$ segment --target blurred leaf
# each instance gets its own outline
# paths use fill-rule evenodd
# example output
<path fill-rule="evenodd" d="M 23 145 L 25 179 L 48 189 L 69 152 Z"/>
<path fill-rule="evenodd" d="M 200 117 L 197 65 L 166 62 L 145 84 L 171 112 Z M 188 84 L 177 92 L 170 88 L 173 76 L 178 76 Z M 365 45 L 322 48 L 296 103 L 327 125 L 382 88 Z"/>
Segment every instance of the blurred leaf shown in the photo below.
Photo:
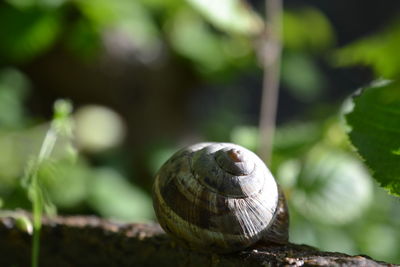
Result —
<path fill-rule="evenodd" d="M 400 237 L 398 229 L 387 225 L 381 225 L 375 224 L 373 225 L 369 225 L 363 229 L 364 233 L 368 233 L 361 236 L 361 240 L 360 244 L 369 256 L 376 258 L 381 259 L 383 258 L 389 262 L 395 262 L 398 257 L 398 253 L 400 249 L 399 243 L 398 241 Z"/>
<path fill-rule="evenodd" d="M 291 195 L 293 204 L 299 212 L 308 219 L 317 221 L 324 224 L 335 225 L 346 224 L 358 218 L 366 209 L 371 201 L 373 196 L 372 185 L 368 173 L 363 167 L 361 163 L 348 154 L 341 151 L 336 151 L 332 148 L 318 145 L 309 152 L 306 158 L 302 169 L 297 179 L 297 183 Z"/>
<path fill-rule="evenodd" d="M 70 34 L 65 38 L 67 38 L 66 43 L 69 49 L 73 52 L 77 54 L 81 58 L 91 60 L 97 55 L 101 48 L 102 44 L 101 36 L 99 30 L 91 23 L 87 19 L 83 18 L 75 23 L 72 27 Z"/>
<path fill-rule="evenodd" d="M 317 124 L 308 122 L 292 122 L 278 127 L 274 135 L 273 162 L 268 166 L 272 172 L 278 171 L 277 168 L 288 160 L 300 157 L 313 145 L 320 140 L 322 133 L 321 129 Z M 259 129 L 254 126 L 240 125 L 242 126 L 237 126 L 230 130 L 230 141 L 241 145 L 253 151 L 257 151 L 259 139 Z"/>
<path fill-rule="evenodd" d="M 39 1 L 35 0 L 8 0 L 4 1 L 15 7 L 21 9 L 34 7 L 37 3 Z"/>
<path fill-rule="evenodd" d="M 352 150 L 352 146 L 351 145 L 348 141 L 348 136 L 343 126 L 343 118 L 340 117 L 335 115 L 335 116 L 330 118 L 326 120 L 323 126 L 323 138 L 322 140 L 324 143 L 333 147 L 340 148 L 346 151 L 350 151 Z"/>
<path fill-rule="evenodd" d="M 9 180 L 13 185 L 17 182 L 16 178 L 22 175 L 26 163 L 38 154 L 39 150 L 47 131 L 49 130 L 49 124 L 47 123 L 31 128 L 18 131 L 0 131 L 0 145 L 1 149 L 0 160 L 0 179 L 6 179 L 0 182 L 0 185 L 6 185 L 5 181 Z M 71 143 L 71 138 L 64 136 L 58 136 L 51 154 L 51 160 L 56 161 L 66 159 L 73 161 L 76 157 L 76 152 Z"/>
<path fill-rule="evenodd" d="M 36 7 L 55 8 L 59 7 L 67 1 L 69 0 L 6 0 L 9 4 L 21 9 L 24 9 Z"/>
<path fill-rule="evenodd" d="M 25 117 L 23 103 L 28 92 L 29 86 L 29 82 L 27 78 L 20 72 L 15 69 L 9 69 L 0 70 L 0 127 L 7 128 L 14 128 L 21 125 L 26 119 Z"/>
<path fill-rule="evenodd" d="M 305 220 L 304 218 L 299 216 L 296 212 L 296 210 L 295 209 L 293 213 L 293 208 L 289 207 L 291 213 L 290 214 L 290 222 L 291 224 L 289 228 L 289 232 L 290 240 L 291 242 L 305 244 L 314 245 L 318 244 L 318 241 L 317 230 L 313 223 L 309 223 L 311 222 L 309 220 Z M 289 200 L 288 204 L 292 203 Z"/>
<path fill-rule="evenodd" d="M 52 163 L 51 165 L 44 166 L 40 172 L 40 178 L 50 198 L 58 208 L 73 208 L 85 201 L 88 194 L 88 187 L 91 176 L 90 169 L 81 162 L 73 163 L 67 160 L 60 160 Z"/>
<path fill-rule="evenodd" d="M 16 61 L 27 61 L 48 49 L 56 39 L 61 29 L 61 17 L 59 13 L 37 9 L 18 10 L 7 6 L 2 6 L 0 9 L 0 56 L 9 60 Z"/>
<path fill-rule="evenodd" d="M 102 168 L 95 171 L 89 193 L 89 202 L 93 208 L 97 210 L 102 216 L 115 219 L 127 221 L 142 221 L 155 218 L 154 217 L 151 198 L 143 192 L 131 184 L 127 182 L 126 178 L 122 176 L 114 170 L 109 168 Z"/>
<path fill-rule="evenodd" d="M 335 41 L 334 32 L 330 22 L 322 12 L 314 8 L 309 7 L 305 8 L 294 10 L 284 12 L 283 17 L 284 30 L 283 33 L 283 41 L 286 48 L 292 50 L 321 51 L 333 45 Z"/>
<path fill-rule="evenodd" d="M 181 8 L 176 14 L 169 19 L 166 25 L 166 31 L 169 35 L 169 39 L 172 46 L 175 51 L 182 56 L 187 58 L 193 62 L 193 66 L 202 74 L 212 77 L 222 77 L 223 72 L 226 72 L 234 68 L 240 68 L 251 62 L 251 57 L 253 52 L 250 40 L 237 36 L 229 36 L 221 34 L 215 31 L 197 14 L 187 8 Z"/>
<path fill-rule="evenodd" d="M 186 8 L 190 5 L 185 1 L 179 0 L 138 0 L 143 6 L 144 7 L 148 9 L 156 19 L 157 22 L 160 23 L 161 29 L 164 25 L 163 24 L 177 13 L 180 9 L 185 8 Z M 165 29 L 161 30 L 165 33 Z"/>
<path fill-rule="evenodd" d="M 274 152 L 278 153 L 282 153 L 286 154 L 286 157 L 290 157 L 294 155 L 297 155 L 299 151 L 303 151 L 303 149 L 307 149 L 313 144 L 319 140 L 321 136 L 321 131 L 316 123 L 308 122 L 292 122 L 277 128 L 274 138 Z"/>
<path fill-rule="evenodd" d="M 226 106 L 220 105 L 219 108 L 212 110 L 207 120 L 203 123 L 202 128 L 202 132 L 204 136 L 205 140 L 216 142 L 226 142 L 231 136 L 232 129 L 235 127 L 242 118 L 241 116 L 242 114 L 236 110 L 229 109 Z M 232 99 L 229 100 L 233 101 Z"/>
<path fill-rule="evenodd" d="M 297 179 L 301 171 L 302 166 L 300 160 L 294 159 L 289 159 L 280 164 L 280 165 L 277 171 L 276 176 L 277 179 L 280 185 L 284 188 L 292 188 L 296 185 Z"/>
<path fill-rule="evenodd" d="M 22 165 L 33 157 L 38 154 L 43 141 L 50 126 L 48 122 L 35 127 L 16 132 L 10 132 L 5 135 L 4 138 L 7 138 L 9 142 L 13 145 L 13 149 L 18 155 L 19 160 Z M 71 154 L 66 149 L 71 140 L 67 138 L 60 136 L 56 141 L 54 145 L 51 156 L 52 160 L 58 160 L 67 157 Z"/>
<path fill-rule="evenodd" d="M 347 232 L 340 228 L 336 227 L 332 227 L 332 225 L 318 225 L 316 233 L 318 241 L 310 244 L 318 247 L 318 249 L 325 251 L 340 252 L 349 253 L 350 255 L 357 254 L 355 242 L 351 236 Z"/>
<path fill-rule="evenodd" d="M 249 35 L 253 35 L 260 34 L 263 29 L 263 20 L 247 5 L 245 1 L 237 0 L 221 0 L 217 1 L 211 0 L 187 0 L 190 5 L 191 5 L 209 20 L 214 25 L 224 31 L 234 33 Z"/>
<path fill-rule="evenodd" d="M 115 46 L 110 49 L 125 49 L 127 53 L 138 51 L 145 53 L 153 54 L 160 49 L 159 36 L 158 30 L 148 10 L 141 5 L 139 1 L 121 0 L 117 1 L 99 0 L 94 1 L 78 0 L 76 2 L 79 9 L 94 26 L 103 33 L 109 46 Z"/>
<path fill-rule="evenodd" d="M 349 136 L 352 143 L 373 173 L 374 178 L 392 194 L 400 195 L 400 116 L 400 82 L 381 82 L 366 88 L 352 99 L 353 109 L 346 116 L 347 123 L 350 128 Z"/>
<path fill-rule="evenodd" d="M 246 126 L 242 125 L 244 126 L 238 126 L 234 128 L 231 132 L 231 136 L 230 141 L 233 143 L 235 143 L 245 147 L 253 151 L 257 151 L 258 145 L 259 130 L 258 127 L 252 126 Z"/>
<path fill-rule="evenodd" d="M 323 74 L 315 63 L 311 57 L 304 53 L 285 53 L 282 58 L 282 82 L 287 86 L 289 91 L 298 99 L 302 101 L 307 102 L 314 100 L 320 95 L 325 83 Z"/>
<path fill-rule="evenodd" d="M 385 30 L 369 37 L 364 38 L 340 49 L 333 55 L 333 62 L 339 66 L 345 66 L 361 64 L 372 67 L 377 77 L 393 78 L 400 75 L 400 54 L 398 53 L 400 45 L 400 22 L 396 22 Z"/>
<path fill-rule="evenodd" d="M 217 36 L 209 31 L 203 20 L 191 11 L 187 10 L 182 10 L 170 21 L 168 30 L 173 48 L 179 53 L 195 62 L 195 67 L 201 72 L 210 72 L 217 71 L 223 68 L 226 63 L 223 53 L 222 48 Z"/>
<path fill-rule="evenodd" d="M 178 150 L 178 148 L 169 146 L 160 146 L 156 149 L 151 150 L 151 156 L 149 156 L 148 160 L 149 170 L 153 176 L 154 175 L 157 174 L 156 173 L 165 162 Z"/>
<path fill-rule="evenodd" d="M 23 168 L 23 164 L 21 161 L 20 154 L 15 150 L 15 145 L 12 140 L 10 140 L 9 136 L 4 134 L 0 133 L 0 145 L 1 149 L 0 160 L 0 195 L 4 195 L 12 192 L 14 188 L 18 185 L 17 177 L 22 175 Z"/>

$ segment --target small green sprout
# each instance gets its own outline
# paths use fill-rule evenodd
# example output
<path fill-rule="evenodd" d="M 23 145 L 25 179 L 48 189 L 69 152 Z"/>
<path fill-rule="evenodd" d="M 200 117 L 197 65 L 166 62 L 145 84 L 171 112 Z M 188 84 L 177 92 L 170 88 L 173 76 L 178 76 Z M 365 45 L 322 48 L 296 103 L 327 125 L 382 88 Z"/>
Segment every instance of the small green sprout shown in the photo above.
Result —
<path fill-rule="evenodd" d="M 38 267 L 39 261 L 40 232 L 41 228 L 41 222 L 43 211 L 50 213 L 55 213 L 55 208 L 49 199 L 46 193 L 42 187 L 38 178 L 38 174 L 41 167 L 45 164 L 51 162 L 51 154 L 56 144 L 57 139 L 61 137 L 70 140 L 72 139 L 73 131 L 73 122 L 71 117 L 72 105 L 68 100 L 57 100 L 54 104 L 54 115 L 49 129 L 47 132 L 40 149 L 38 156 L 32 159 L 28 164 L 26 168 L 24 177 L 22 182 L 26 189 L 30 200 L 32 202 L 33 222 L 33 237 L 32 246 L 31 267 Z M 70 153 L 74 153 L 75 151 L 72 146 L 71 142 L 67 142 L 65 149 Z"/>

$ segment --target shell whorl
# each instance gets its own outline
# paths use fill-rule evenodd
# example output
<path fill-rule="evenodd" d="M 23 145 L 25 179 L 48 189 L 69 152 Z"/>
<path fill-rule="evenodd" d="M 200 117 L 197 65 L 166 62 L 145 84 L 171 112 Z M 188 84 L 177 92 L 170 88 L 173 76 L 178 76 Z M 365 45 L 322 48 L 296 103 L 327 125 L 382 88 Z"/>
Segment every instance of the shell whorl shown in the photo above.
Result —
<path fill-rule="evenodd" d="M 265 181 L 264 176 L 270 174 L 266 168 L 261 168 L 261 161 L 258 157 L 248 150 L 233 144 L 219 143 L 213 143 L 204 147 L 200 150 L 193 152 L 191 167 L 194 177 L 200 181 L 203 185 L 212 191 L 228 197 L 246 197 L 257 193 L 263 186 Z"/>
<path fill-rule="evenodd" d="M 185 148 L 173 155 L 161 168 L 157 174 L 153 190 L 154 206 L 158 220 L 163 228 L 179 241 L 188 247 L 203 251 L 212 250 L 218 252 L 229 252 L 239 250 L 249 246 L 262 238 L 264 234 L 268 232 L 277 216 L 279 195 L 277 186 L 274 179 L 269 171 L 259 158 L 252 152 L 240 146 L 228 143 L 202 143 Z"/>

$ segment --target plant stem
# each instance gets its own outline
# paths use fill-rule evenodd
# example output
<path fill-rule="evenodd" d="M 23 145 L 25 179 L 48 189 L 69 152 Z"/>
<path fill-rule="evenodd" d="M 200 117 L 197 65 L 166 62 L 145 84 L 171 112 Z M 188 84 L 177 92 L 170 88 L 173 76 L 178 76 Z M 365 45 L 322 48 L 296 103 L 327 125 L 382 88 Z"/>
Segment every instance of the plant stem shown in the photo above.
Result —
<path fill-rule="evenodd" d="M 33 215 L 33 229 L 32 252 L 32 258 L 31 267 L 39 267 L 40 238 L 41 224 L 41 220 L 43 213 L 43 201 L 42 197 L 41 190 L 38 179 L 38 171 L 43 162 L 50 157 L 51 152 L 53 149 L 57 139 L 57 135 L 51 126 L 47 132 L 41 147 L 37 161 L 34 166 L 31 173 L 32 177 L 31 192 Z"/>
<path fill-rule="evenodd" d="M 270 163 L 273 143 L 273 138 L 275 130 L 276 118 L 276 114 L 278 99 L 280 72 L 280 61 L 282 45 L 281 46 L 282 22 L 283 0 L 265 0 L 266 14 L 266 27 L 264 41 L 261 52 L 264 71 L 261 107 L 259 126 L 260 131 L 259 144 L 259 155 L 266 163 Z"/>
<path fill-rule="evenodd" d="M 38 267 L 39 261 L 40 238 L 41 225 L 41 221 L 43 210 L 43 206 L 42 199 L 40 193 L 40 189 L 38 183 L 37 174 L 34 174 L 33 181 L 32 179 L 33 194 L 32 199 L 33 197 L 33 226 L 34 232 L 33 230 L 32 257 L 32 261 L 31 266 L 34 267 Z"/>

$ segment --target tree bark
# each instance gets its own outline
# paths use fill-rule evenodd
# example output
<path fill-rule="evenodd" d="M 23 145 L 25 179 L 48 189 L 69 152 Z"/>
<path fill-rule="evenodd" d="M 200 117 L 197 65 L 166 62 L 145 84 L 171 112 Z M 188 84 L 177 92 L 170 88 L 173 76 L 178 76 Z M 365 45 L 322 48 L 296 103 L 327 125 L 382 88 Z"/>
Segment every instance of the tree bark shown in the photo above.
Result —
<path fill-rule="evenodd" d="M 311 246 L 292 244 L 280 246 L 258 246 L 238 253 L 222 255 L 197 253 L 178 246 L 164 233 L 158 224 L 130 224 L 118 223 L 92 216 L 60 216 L 55 218 L 44 218 L 41 233 L 40 260 L 39 266 L 55 266 L 59 267 L 68 266 L 168 266 L 262 266 L 396 266 L 388 263 L 376 261 L 366 256 L 351 256 L 341 253 L 319 251 Z M 0 218 L 0 266 L 30 266 L 31 240 L 31 235 L 18 226 L 17 215 Z"/>

